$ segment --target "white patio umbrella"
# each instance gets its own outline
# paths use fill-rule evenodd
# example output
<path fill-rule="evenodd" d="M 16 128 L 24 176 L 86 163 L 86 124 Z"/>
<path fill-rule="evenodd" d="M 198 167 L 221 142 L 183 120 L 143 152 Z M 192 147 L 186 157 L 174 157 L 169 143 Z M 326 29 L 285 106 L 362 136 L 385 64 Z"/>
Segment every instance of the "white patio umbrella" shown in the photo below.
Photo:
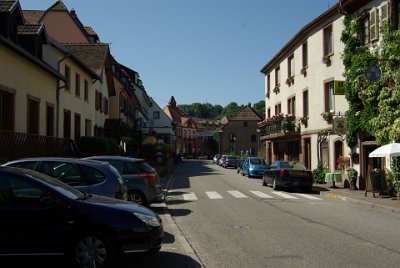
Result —
<path fill-rule="evenodd" d="M 400 143 L 391 143 L 382 146 L 376 149 L 369 154 L 369 157 L 383 157 L 400 156 Z"/>

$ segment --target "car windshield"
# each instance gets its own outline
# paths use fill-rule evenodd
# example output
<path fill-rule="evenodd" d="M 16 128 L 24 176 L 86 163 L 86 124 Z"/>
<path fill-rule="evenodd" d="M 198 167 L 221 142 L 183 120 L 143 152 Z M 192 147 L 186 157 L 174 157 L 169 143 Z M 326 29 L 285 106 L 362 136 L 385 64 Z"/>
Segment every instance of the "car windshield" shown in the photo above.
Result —
<path fill-rule="evenodd" d="M 266 164 L 265 160 L 260 158 L 253 158 L 255 159 L 250 159 L 250 163 L 253 164 L 257 164 L 255 165 L 262 164 Z"/>

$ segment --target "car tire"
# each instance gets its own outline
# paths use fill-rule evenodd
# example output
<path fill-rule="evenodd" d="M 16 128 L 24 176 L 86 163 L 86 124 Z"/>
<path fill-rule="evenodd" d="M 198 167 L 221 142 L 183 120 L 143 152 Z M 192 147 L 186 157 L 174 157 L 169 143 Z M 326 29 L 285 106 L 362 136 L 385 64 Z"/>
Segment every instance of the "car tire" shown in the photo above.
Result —
<path fill-rule="evenodd" d="M 139 205 L 146 206 L 148 203 L 146 199 L 146 198 L 142 192 L 138 191 L 132 191 L 128 193 L 128 201 L 133 202 Z"/>
<path fill-rule="evenodd" d="M 117 246 L 111 236 L 103 232 L 99 231 L 92 231 L 83 234 L 76 239 L 72 246 L 71 251 L 72 261 L 76 267 L 84 268 L 99 267 L 103 268 L 112 266 L 116 258 L 116 250 Z"/>
<path fill-rule="evenodd" d="M 272 186 L 273 190 L 278 190 L 279 188 L 276 182 L 276 177 L 275 179 L 274 177 Z"/>

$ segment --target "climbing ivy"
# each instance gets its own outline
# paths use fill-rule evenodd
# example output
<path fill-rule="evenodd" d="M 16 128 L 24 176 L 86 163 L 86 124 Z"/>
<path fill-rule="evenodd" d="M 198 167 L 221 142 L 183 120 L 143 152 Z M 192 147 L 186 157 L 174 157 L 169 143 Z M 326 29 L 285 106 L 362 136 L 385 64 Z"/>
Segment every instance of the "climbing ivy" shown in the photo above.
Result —
<path fill-rule="evenodd" d="M 347 126 L 346 141 L 349 147 L 355 146 L 357 141 L 357 134 L 360 132 L 366 132 L 375 136 L 378 144 L 382 144 L 397 140 L 400 138 L 400 56 L 400 33 L 398 30 L 394 31 L 385 31 L 381 44 L 379 49 L 370 50 L 361 42 L 362 24 L 358 18 L 351 19 L 347 16 L 344 17 L 344 29 L 342 33 L 341 40 L 345 45 L 342 57 L 345 68 L 344 75 L 346 79 L 345 88 L 345 97 L 349 104 L 349 108 L 345 115 L 347 122 Z M 370 81 L 365 77 L 366 71 L 369 66 L 376 66 L 381 69 L 382 73 L 380 81 Z"/>

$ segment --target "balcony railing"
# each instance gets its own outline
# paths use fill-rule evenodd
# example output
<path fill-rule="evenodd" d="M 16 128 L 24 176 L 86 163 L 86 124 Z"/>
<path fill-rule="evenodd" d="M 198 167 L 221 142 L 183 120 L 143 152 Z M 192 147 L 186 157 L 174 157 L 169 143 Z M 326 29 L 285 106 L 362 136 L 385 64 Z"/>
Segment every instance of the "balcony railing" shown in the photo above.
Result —
<path fill-rule="evenodd" d="M 300 133 L 300 128 L 299 124 L 296 120 L 292 120 L 282 119 L 283 120 L 278 120 L 274 122 L 263 125 L 261 124 L 259 127 L 261 131 L 260 132 L 261 136 L 273 136 L 277 137 L 289 135 L 298 134 Z"/>

